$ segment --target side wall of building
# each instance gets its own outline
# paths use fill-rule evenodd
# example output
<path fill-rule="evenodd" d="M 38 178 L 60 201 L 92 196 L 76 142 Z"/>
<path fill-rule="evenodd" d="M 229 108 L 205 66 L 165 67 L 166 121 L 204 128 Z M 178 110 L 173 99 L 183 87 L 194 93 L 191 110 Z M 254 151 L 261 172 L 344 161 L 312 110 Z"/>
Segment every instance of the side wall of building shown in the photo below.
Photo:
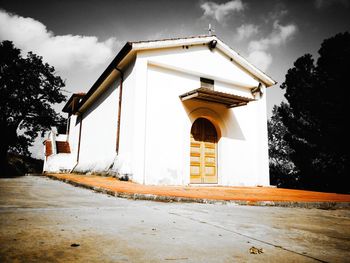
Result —
<path fill-rule="evenodd" d="M 80 130 L 79 125 L 81 125 L 81 130 L 79 156 L 78 164 L 74 170 L 78 172 L 101 172 L 107 170 L 112 163 L 115 156 L 116 140 L 117 123 L 118 107 L 119 83 L 116 79 L 110 86 L 94 103 L 87 111 L 77 118 L 77 129 Z"/>
<path fill-rule="evenodd" d="M 134 88 L 133 67 L 132 63 L 123 73 L 123 80 L 121 85 L 121 75 L 119 75 L 98 98 L 82 115 L 77 117 L 76 126 L 73 133 L 75 134 L 73 143 L 79 152 L 78 164 L 73 171 L 80 172 L 109 173 L 114 174 L 118 173 L 127 174 L 131 173 L 129 156 L 132 155 L 125 146 L 129 144 L 133 129 L 129 120 L 133 118 L 131 109 L 133 99 L 131 98 Z M 117 156 L 118 118 L 120 90 L 122 84 L 122 94 L 121 121 L 119 147 L 119 156 Z M 78 145 L 80 129 L 81 130 L 80 141 L 80 148 Z"/>
<path fill-rule="evenodd" d="M 76 165 L 77 159 L 78 147 L 80 122 L 78 116 L 76 115 L 71 115 L 69 118 L 68 136 L 68 140 L 70 147 L 72 159 L 73 159 L 75 163 L 74 165 Z"/>

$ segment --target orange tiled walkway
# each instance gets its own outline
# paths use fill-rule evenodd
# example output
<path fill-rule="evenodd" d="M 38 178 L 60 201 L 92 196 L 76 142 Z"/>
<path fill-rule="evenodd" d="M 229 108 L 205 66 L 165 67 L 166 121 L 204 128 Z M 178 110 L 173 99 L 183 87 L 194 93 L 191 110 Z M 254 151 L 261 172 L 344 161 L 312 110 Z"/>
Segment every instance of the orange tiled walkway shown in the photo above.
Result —
<path fill-rule="evenodd" d="M 231 187 L 209 186 L 211 187 L 199 186 L 147 186 L 129 182 L 120 181 L 114 178 L 91 175 L 67 174 L 47 174 L 47 176 L 59 179 L 66 179 L 80 184 L 97 187 L 120 193 L 131 194 L 150 194 L 160 196 L 166 196 L 199 199 L 233 201 L 249 201 L 253 202 L 264 201 L 301 202 L 350 202 L 350 195 L 346 194 L 326 193 L 310 191 L 263 187 Z"/>

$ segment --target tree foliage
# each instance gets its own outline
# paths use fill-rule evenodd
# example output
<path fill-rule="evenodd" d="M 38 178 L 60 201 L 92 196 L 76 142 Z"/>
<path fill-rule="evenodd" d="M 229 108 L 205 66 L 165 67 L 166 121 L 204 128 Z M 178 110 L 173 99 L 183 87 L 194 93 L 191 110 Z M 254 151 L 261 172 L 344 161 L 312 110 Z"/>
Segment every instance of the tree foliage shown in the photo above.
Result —
<path fill-rule="evenodd" d="M 289 133 L 287 129 L 282 122 L 281 117 L 278 111 L 278 107 L 274 106 L 272 113 L 273 114 L 271 118 L 268 122 L 268 140 L 270 165 L 270 180 L 271 184 L 280 187 L 293 188 L 297 187 L 298 183 L 298 178 L 296 168 L 290 157 L 293 151 L 289 146 L 284 138 Z M 288 107 L 287 103 L 282 103 L 279 107 Z"/>
<path fill-rule="evenodd" d="M 288 131 L 283 138 L 292 150 L 290 156 L 291 160 L 296 166 L 300 180 L 300 186 L 304 188 L 326 191 L 346 192 L 350 190 L 347 181 L 349 174 L 349 136 L 346 128 L 348 117 L 346 90 L 350 88 L 348 77 L 350 65 L 350 34 L 346 32 L 335 36 L 323 42 L 319 51 L 319 57 L 316 64 L 309 53 L 297 59 L 293 68 L 289 69 L 281 88 L 286 90 L 285 96 L 288 101 L 288 107 L 281 105 L 278 109 L 278 113 L 284 126 Z"/>
<path fill-rule="evenodd" d="M 26 57 L 22 57 L 21 50 L 15 48 L 12 42 L 8 41 L 4 41 L 0 43 L 0 128 L 2 136 L 0 143 L 0 161 L 2 166 L 6 165 L 6 156 L 8 151 L 15 152 L 22 154 L 29 154 L 28 147 L 32 145 L 39 132 L 43 135 L 51 127 L 62 121 L 62 117 L 52 108 L 52 104 L 64 102 L 65 97 L 61 92 L 61 88 L 64 87 L 64 83 L 60 77 L 55 75 L 55 69 L 51 66 L 43 62 L 41 57 L 29 52 Z"/>

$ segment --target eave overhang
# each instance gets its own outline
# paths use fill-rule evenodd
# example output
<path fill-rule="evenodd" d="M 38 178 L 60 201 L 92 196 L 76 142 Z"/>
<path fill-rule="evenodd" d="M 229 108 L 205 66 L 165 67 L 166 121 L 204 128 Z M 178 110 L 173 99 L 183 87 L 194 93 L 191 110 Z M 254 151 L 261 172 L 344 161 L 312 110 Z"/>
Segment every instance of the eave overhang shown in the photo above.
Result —
<path fill-rule="evenodd" d="M 198 100 L 207 102 L 216 103 L 224 105 L 229 108 L 237 107 L 247 105 L 249 101 L 254 101 L 254 99 L 227 93 L 217 91 L 206 88 L 199 88 L 185 93 L 179 96 L 182 101 L 193 100 Z"/>
<path fill-rule="evenodd" d="M 93 100 L 92 99 L 93 95 L 99 88 L 108 77 L 113 74 L 113 73 L 119 65 L 122 60 L 129 54 L 132 49 L 132 43 L 128 42 L 127 42 L 121 50 L 97 80 L 86 94 L 82 100 L 80 101 L 77 112 L 79 114 L 85 111 L 87 107 L 86 104 Z"/>

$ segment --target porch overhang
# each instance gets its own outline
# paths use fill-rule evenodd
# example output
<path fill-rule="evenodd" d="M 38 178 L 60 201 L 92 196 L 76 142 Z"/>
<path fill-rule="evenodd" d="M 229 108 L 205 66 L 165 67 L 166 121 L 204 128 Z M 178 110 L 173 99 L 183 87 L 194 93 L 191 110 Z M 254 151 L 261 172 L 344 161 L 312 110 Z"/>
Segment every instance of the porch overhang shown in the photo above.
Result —
<path fill-rule="evenodd" d="M 209 102 L 216 103 L 224 105 L 229 108 L 237 107 L 247 105 L 249 101 L 254 101 L 254 99 L 240 96 L 222 92 L 217 91 L 206 88 L 200 88 L 193 90 L 183 94 L 179 96 L 182 101 L 193 100 L 199 100 Z"/>

